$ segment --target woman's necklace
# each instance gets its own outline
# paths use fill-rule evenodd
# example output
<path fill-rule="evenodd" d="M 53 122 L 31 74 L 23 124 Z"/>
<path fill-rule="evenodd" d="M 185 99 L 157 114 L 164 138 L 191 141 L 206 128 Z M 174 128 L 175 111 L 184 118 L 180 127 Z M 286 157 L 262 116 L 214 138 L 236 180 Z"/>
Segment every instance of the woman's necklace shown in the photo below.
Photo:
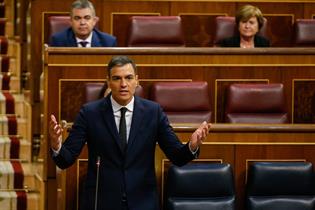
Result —
<path fill-rule="evenodd" d="M 240 47 L 243 48 L 254 48 L 254 44 L 250 43 L 245 43 L 247 44 L 244 43 L 240 43 Z"/>

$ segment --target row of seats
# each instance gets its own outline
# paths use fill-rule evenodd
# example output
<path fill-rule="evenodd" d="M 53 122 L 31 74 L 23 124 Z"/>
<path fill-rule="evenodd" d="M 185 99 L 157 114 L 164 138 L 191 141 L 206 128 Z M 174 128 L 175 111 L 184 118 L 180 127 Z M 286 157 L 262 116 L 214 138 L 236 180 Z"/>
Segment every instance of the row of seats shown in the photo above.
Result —
<path fill-rule="evenodd" d="M 315 178 L 312 163 L 306 162 L 254 162 L 249 168 L 247 175 L 245 202 L 245 210 L 311 210 L 315 209 Z M 232 170 L 230 164 L 220 163 L 195 163 L 179 167 L 171 165 L 168 171 L 165 192 L 164 204 L 165 210 L 193 210 L 216 209 L 232 210 L 236 209 L 236 200 L 234 179 Z"/>
<path fill-rule="evenodd" d="M 232 123 L 289 123 L 289 117 L 286 111 L 284 89 L 282 84 L 233 84 L 228 87 L 225 108 L 225 122 Z M 209 89 L 207 82 L 159 82 L 153 83 L 148 98 L 159 103 L 166 113 L 171 123 L 200 123 L 204 121 L 211 122 L 211 105 Z M 86 83 L 86 102 L 92 101 L 104 96 L 104 87 L 103 83 Z M 136 95 L 144 97 L 144 89 L 139 85 L 136 90 Z"/>
<path fill-rule="evenodd" d="M 179 16 L 132 16 L 130 20 L 129 31 L 127 39 L 127 46 L 132 47 L 184 47 L 185 45 L 181 17 Z M 315 19 L 297 19 L 294 24 L 295 32 L 294 46 L 315 46 Z M 217 46 L 220 40 L 236 35 L 237 31 L 234 17 L 222 16 L 217 16 L 215 22 L 215 27 L 216 27 L 213 46 Z M 49 23 L 49 36 L 70 26 L 69 16 L 50 16 L 48 21 Z M 268 22 L 265 18 L 265 23 L 260 32 L 260 35 L 268 38 L 267 35 Z"/>

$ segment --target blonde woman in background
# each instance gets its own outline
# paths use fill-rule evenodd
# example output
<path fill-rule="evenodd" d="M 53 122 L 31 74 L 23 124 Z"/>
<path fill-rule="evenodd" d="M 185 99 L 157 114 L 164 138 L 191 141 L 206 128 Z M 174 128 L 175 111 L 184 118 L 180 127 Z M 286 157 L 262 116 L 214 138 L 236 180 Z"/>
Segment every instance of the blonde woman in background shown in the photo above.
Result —
<path fill-rule="evenodd" d="M 236 25 L 238 29 L 239 33 L 238 35 L 224 39 L 219 43 L 221 47 L 239 47 L 244 48 L 265 47 L 270 47 L 270 41 L 265 38 L 261 36 L 257 35 L 264 23 L 264 19 L 262 13 L 259 8 L 251 5 L 245 5 L 240 8 L 236 13 L 235 18 Z"/>

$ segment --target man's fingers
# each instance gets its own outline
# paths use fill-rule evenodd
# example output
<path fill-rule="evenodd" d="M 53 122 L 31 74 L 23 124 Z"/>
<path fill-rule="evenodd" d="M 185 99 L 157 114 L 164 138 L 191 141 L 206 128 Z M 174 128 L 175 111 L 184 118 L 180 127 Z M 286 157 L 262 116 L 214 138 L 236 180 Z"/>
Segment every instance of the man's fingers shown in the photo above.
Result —
<path fill-rule="evenodd" d="M 211 124 L 206 122 L 205 120 L 199 127 L 197 130 L 198 134 L 198 140 L 199 140 L 203 141 L 207 136 L 209 132 L 209 130 L 211 126 Z"/>
<path fill-rule="evenodd" d="M 53 121 L 55 123 L 57 123 L 56 117 L 53 115 L 50 116 L 52 122 Z"/>

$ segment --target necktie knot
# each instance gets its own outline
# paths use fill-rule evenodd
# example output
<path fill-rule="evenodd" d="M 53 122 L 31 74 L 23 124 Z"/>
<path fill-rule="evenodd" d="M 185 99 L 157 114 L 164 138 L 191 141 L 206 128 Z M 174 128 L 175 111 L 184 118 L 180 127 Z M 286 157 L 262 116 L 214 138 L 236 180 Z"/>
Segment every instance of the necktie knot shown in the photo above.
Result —
<path fill-rule="evenodd" d="M 88 43 L 87 41 L 82 41 L 78 43 L 83 47 L 86 47 Z"/>
<path fill-rule="evenodd" d="M 126 114 L 127 108 L 125 107 L 123 107 L 120 109 L 121 113 L 121 117 L 125 117 L 125 112 Z"/>

